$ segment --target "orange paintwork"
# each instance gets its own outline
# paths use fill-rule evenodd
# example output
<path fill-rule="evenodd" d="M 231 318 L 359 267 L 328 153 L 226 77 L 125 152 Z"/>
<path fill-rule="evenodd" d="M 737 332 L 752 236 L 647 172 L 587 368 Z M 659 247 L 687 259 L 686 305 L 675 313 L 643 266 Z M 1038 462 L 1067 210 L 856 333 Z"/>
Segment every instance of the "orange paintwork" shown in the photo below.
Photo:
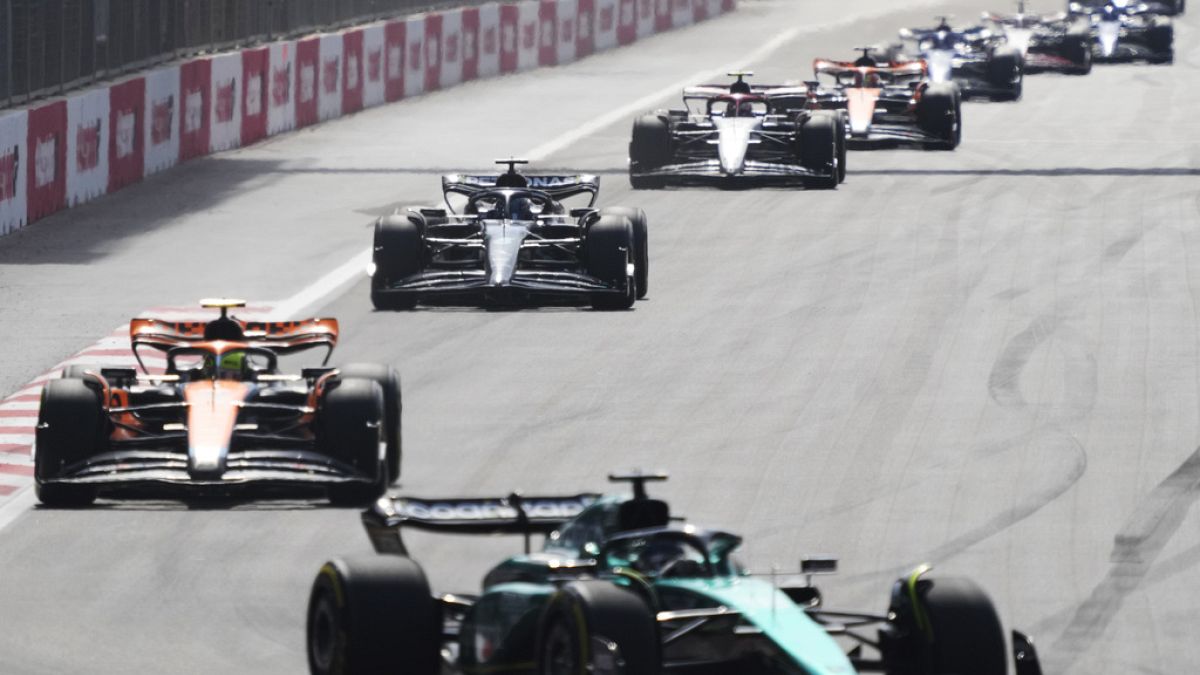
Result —
<path fill-rule="evenodd" d="M 208 380 L 188 383 L 184 387 L 185 400 L 188 404 L 187 425 L 193 460 L 202 467 L 218 462 L 228 450 L 240 409 L 239 404 L 243 402 L 250 391 L 250 386 L 241 382 L 225 380 Z"/>
<path fill-rule="evenodd" d="M 847 100 L 847 109 L 851 128 L 854 133 L 866 133 L 870 128 L 874 115 L 877 103 L 883 90 L 870 88 L 848 88 L 845 93 Z"/>

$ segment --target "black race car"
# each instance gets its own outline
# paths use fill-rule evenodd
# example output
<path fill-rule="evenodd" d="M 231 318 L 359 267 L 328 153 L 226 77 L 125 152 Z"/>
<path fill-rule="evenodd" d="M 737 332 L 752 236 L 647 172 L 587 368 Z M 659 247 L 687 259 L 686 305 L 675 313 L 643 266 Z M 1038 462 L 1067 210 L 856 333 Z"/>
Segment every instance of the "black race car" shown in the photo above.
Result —
<path fill-rule="evenodd" d="M 933 83 L 952 82 L 957 83 L 964 98 L 985 97 L 999 101 L 1015 101 L 1021 98 L 1023 91 L 1024 59 L 1019 49 L 1005 42 L 1003 36 L 982 27 L 974 27 L 964 30 L 954 30 L 945 17 L 939 17 L 939 24 L 932 28 L 904 28 L 899 31 L 901 42 L 890 47 L 886 55 L 894 62 L 922 60 L 927 64 L 929 77 Z"/>
<path fill-rule="evenodd" d="M 600 178 L 592 175 L 524 175 L 515 168 L 526 160 L 498 160 L 509 169 L 501 175 L 445 175 L 442 180 L 446 208 L 423 208 L 380 218 L 375 225 L 370 297 L 376 309 L 413 309 L 419 304 L 589 304 L 597 310 L 627 309 L 648 293 L 648 246 L 646 214 L 640 209 L 616 207 L 595 208 Z M 589 197 L 585 207 L 569 209 L 562 201 L 579 196 Z M 458 200 L 461 214 L 451 202 Z"/>
<path fill-rule="evenodd" d="M 1072 7 L 1073 16 L 1084 16 L 1090 24 L 1093 60 L 1106 63 L 1143 61 L 1154 64 L 1169 64 L 1174 62 L 1174 26 L 1171 19 L 1154 12 L 1150 4 L 1127 2 L 1123 0 L 1109 0 L 1101 5 Z"/>
<path fill-rule="evenodd" d="M 767 183 L 800 185 L 815 189 L 834 189 L 846 178 L 844 122 L 840 116 L 805 106 L 807 89 L 780 85 L 752 86 L 745 79 L 754 73 L 732 72 L 737 81 L 729 85 L 708 84 L 689 87 L 683 91 L 684 109 L 654 111 L 635 120 L 629 149 L 631 185 L 636 189 L 655 189 L 671 184 L 704 183 L 710 184 Z"/>
<path fill-rule="evenodd" d="M 1007 675 L 1010 663 L 1018 675 L 1041 675 L 1032 641 L 1013 630 L 1010 647 L 993 604 L 983 590 L 968 579 L 930 576 L 924 564 L 892 584 L 886 614 L 828 610 L 812 577 L 837 571 L 835 559 L 806 558 L 788 584 L 776 575 L 752 575 L 735 558 L 743 538 L 729 532 L 695 526 L 673 517 L 666 502 L 648 497 L 645 484 L 666 475 L 637 473 L 609 478 L 633 483 L 633 494 L 428 500 L 382 498 L 362 519 L 379 556 L 331 560 L 320 569 L 311 591 L 306 622 L 309 669 L 314 675 L 536 673 L 543 675 L 659 675 L 664 673 L 742 675 L 850 675 L 875 671 L 895 675 Z M 407 527 L 456 534 L 524 534 L 526 553 L 502 561 L 484 576 L 482 593 L 433 593 L 421 567 L 410 558 L 401 533 Z M 544 550 L 530 553 L 530 536 L 546 533 Z"/>
<path fill-rule="evenodd" d="M 1012 14 L 985 12 L 983 18 L 991 32 L 1003 36 L 1005 43 L 1021 52 L 1027 73 L 1053 71 L 1075 75 L 1086 75 L 1092 70 L 1092 38 L 1088 22 L 1067 14 L 1043 15 L 1028 13 L 1022 0 L 1018 5 L 1017 12 Z"/>

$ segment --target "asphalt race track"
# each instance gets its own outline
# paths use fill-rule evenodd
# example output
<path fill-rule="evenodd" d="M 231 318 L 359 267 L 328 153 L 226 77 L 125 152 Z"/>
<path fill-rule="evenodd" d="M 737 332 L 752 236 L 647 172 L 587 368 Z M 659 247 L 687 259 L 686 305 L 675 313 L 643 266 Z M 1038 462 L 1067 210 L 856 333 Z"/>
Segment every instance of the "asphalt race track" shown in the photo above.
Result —
<path fill-rule="evenodd" d="M 658 490 L 688 517 L 744 534 L 751 568 L 794 567 L 801 555 L 836 554 L 844 572 L 824 584 L 830 607 L 882 610 L 893 578 L 926 560 L 942 573 L 971 575 L 990 591 L 1008 622 L 1036 637 L 1048 673 L 1186 673 L 1200 664 L 1200 510 L 1200 245 L 1200 11 L 1178 21 L 1174 66 L 1098 66 L 1089 77 L 1031 76 L 1020 104 L 967 104 L 963 145 L 957 152 L 885 151 L 851 153 L 848 180 L 838 191 L 686 189 L 633 193 L 624 175 L 631 111 L 610 124 L 591 122 L 647 96 L 664 96 L 704 71 L 751 64 L 760 82 L 807 79 L 814 56 L 852 57 L 851 48 L 946 12 L 966 18 L 1006 2 L 911 3 L 899 12 L 888 0 L 745 0 L 736 14 L 557 69 L 468 84 L 186 165 L 0 240 L 1 394 L 7 394 L 148 306 L 188 304 L 207 294 L 286 299 L 370 246 L 370 219 L 399 205 L 433 203 L 443 171 L 487 170 L 492 157 L 534 154 L 534 168 L 602 173 L 602 203 L 642 206 L 650 216 L 651 296 L 632 311 L 427 309 L 397 314 L 372 312 L 364 277 L 303 311 L 338 317 L 345 326 L 338 361 L 388 361 L 405 377 L 403 491 L 423 496 L 602 490 L 606 471 L 634 466 L 671 471 L 672 481 Z M 295 673 L 304 671 L 304 613 L 310 581 L 324 558 L 370 550 L 355 512 L 296 502 L 234 506 L 103 502 L 89 511 L 28 510 L 0 532 L 0 673 Z M 411 537 L 411 547 L 440 589 L 473 591 L 490 561 L 519 549 L 519 540 Z"/>

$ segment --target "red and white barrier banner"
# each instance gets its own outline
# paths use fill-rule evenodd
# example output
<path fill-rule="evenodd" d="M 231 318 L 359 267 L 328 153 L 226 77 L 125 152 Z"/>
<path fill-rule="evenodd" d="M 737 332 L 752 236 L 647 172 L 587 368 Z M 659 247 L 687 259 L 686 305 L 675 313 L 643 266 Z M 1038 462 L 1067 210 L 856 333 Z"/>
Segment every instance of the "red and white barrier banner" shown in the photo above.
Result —
<path fill-rule="evenodd" d="M 67 206 L 74 206 L 106 193 L 109 180 L 108 162 L 110 93 L 108 88 L 101 88 L 83 92 L 67 100 Z"/>
<path fill-rule="evenodd" d="M 565 64 L 574 61 L 577 57 L 577 36 L 578 0 L 557 0 L 557 7 L 556 11 L 558 24 L 557 31 L 557 64 Z"/>
<path fill-rule="evenodd" d="M 296 76 L 294 97 L 295 101 L 295 127 L 303 127 L 316 123 L 318 119 L 318 96 L 320 57 L 320 40 L 316 36 L 295 42 L 295 68 Z"/>
<path fill-rule="evenodd" d="M 477 6 L 461 9 L 462 70 L 462 81 L 469 81 L 480 77 L 480 64 L 482 45 L 482 37 L 480 29 L 480 10 Z"/>
<path fill-rule="evenodd" d="M 692 24 L 693 20 L 693 9 L 692 4 L 693 0 L 672 0 L 672 27 L 677 28 L 686 26 Z"/>
<path fill-rule="evenodd" d="M 557 0 L 540 0 L 538 8 L 538 66 L 553 66 L 558 64 L 557 13 L 558 5 Z"/>
<path fill-rule="evenodd" d="M 637 37 L 640 39 L 653 35 L 656 31 L 656 0 L 637 0 L 637 5 L 636 9 L 637 13 Z"/>
<path fill-rule="evenodd" d="M 145 77 L 145 108 L 144 175 L 149 175 L 169 168 L 178 163 L 180 154 L 180 138 L 181 98 L 180 94 L 181 76 L 179 66 L 169 66 L 149 72 Z"/>
<path fill-rule="evenodd" d="M 179 160 L 183 161 L 208 154 L 209 150 L 210 130 L 211 64 L 207 57 L 184 63 L 180 67 L 180 141 Z M 70 183 L 68 189 L 70 194 Z"/>
<path fill-rule="evenodd" d="M 575 58 L 579 59 L 591 55 L 595 50 L 595 40 L 594 42 L 596 17 L 595 6 L 595 0 L 577 0 L 576 13 L 576 49 Z"/>
<path fill-rule="evenodd" d="M 267 136 L 270 91 L 269 48 L 264 48 L 249 49 L 242 51 L 241 124 L 240 145 L 249 145 Z"/>
<path fill-rule="evenodd" d="M 692 19 L 693 23 L 697 23 L 709 19 L 709 0 L 692 0 Z"/>
<path fill-rule="evenodd" d="M 673 21 L 672 12 L 672 0 L 655 0 L 655 32 L 665 32 L 671 30 Z"/>
<path fill-rule="evenodd" d="M 539 62 L 539 20 L 540 2 L 536 0 L 527 0 L 517 4 L 518 12 L 518 18 L 517 31 L 518 35 L 517 54 L 517 71 L 523 71 L 537 67 Z"/>
<path fill-rule="evenodd" d="M 211 67 L 210 141 L 209 152 L 216 152 L 241 146 L 241 113 L 242 79 L 243 71 L 241 55 L 237 53 L 215 55 L 210 59 Z"/>
<path fill-rule="evenodd" d="M 430 13 L 425 16 L 424 54 L 425 52 L 424 91 L 433 91 L 440 88 L 440 75 L 442 60 L 442 37 L 443 15 Z"/>
<path fill-rule="evenodd" d="M 441 42 L 439 88 L 454 86 L 464 80 L 464 57 L 463 10 L 457 9 L 444 12 L 440 15 L 441 21 Z M 427 30 L 430 25 L 427 20 Z"/>
<path fill-rule="evenodd" d="M 109 143 L 108 192 L 113 192 L 127 185 L 142 181 L 144 173 L 145 99 L 145 80 L 141 76 L 112 86 L 109 90 L 110 99 L 109 122 L 110 126 Z M 240 58 L 235 59 L 240 63 Z"/>
<path fill-rule="evenodd" d="M 594 51 L 601 51 L 617 47 L 617 27 L 619 23 L 619 11 L 618 0 L 595 0 Z"/>
<path fill-rule="evenodd" d="M 633 43 L 637 38 L 637 0 L 618 0 L 618 14 L 617 37 L 618 44 L 623 45 L 627 45 Z"/>
<path fill-rule="evenodd" d="M 268 80 L 269 94 L 267 98 L 267 135 L 273 135 L 293 129 L 295 125 L 296 106 L 294 101 L 295 81 L 295 42 L 283 42 L 270 45 L 268 58 L 269 74 Z"/>
<path fill-rule="evenodd" d="M 365 77 L 363 46 L 364 35 L 361 29 L 346 30 L 342 35 L 342 83 L 341 114 L 350 114 L 363 108 Z"/>
<path fill-rule="evenodd" d="M 387 101 L 395 101 L 404 97 L 405 91 L 407 45 L 406 35 L 407 23 L 404 19 L 386 23 L 384 27 L 384 61 L 385 95 Z"/>
<path fill-rule="evenodd" d="M 721 7 L 723 12 L 727 12 L 734 11 L 737 5 L 737 0 L 721 0 Z"/>
<path fill-rule="evenodd" d="M 502 42 L 501 19 L 501 9 L 499 5 L 492 3 L 468 11 L 477 11 L 478 19 L 477 40 L 478 62 L 476 77 L 481 78 L 492 77 L 501 73 L 501 48 Z"/>
<path fill-rule="evenodd" d="M 8 234 L 22 227 L 27 221 L 27 184 L 28 172 L 25 167 L 27 163 L 28 131 L 28 113 L 22 110 L 0 115 L 0 235 Z"/>
<path fill-rule="evenodd" d="M 407 19 L 405 31 L 406 50 L 405 57 L 404 93 L 406 97 L 420 94 L 424 91 L 425 83 L 425 16 Z"/>
<path fill-rule="evenodd" d="M 342 86 L 343 38 L 341 34 L 326 34 L 319 37 L 319 65 L 317 77 L 318 101 L 318 119 L 322 121 L 341 116 L 343 103 Z"/>
<path fill-rule="evenodd" d="M 385 40 L 383 24 L 375 24 L 362 29 L 362 52 L 363 64 L 362 107 L 370 107 L 380 105 L 386 101 L 386 91 L 384 71 L 385 57 Z"/>
<path fill-rule="evenodd" d="M 500 7 L 500 72 L 505 74 L 515 72 L 518 64 L 520 14 L 518 5 L 505 4 Z"/>
<path fill-rule="evenodd" d="M 66 204 L 66 163 L 67 145 L 66 141 L 67 113 L 66 101 L 60 100 L 28 110 L 28 133 L 26 149 L 28 154 L 26 184 L 26 221 L 31 222 L 65 208 Z M 0 180 L 9 179 L 1 190 L 15 189 L 15 185 L 8 176 L 0 176 Z M 24 170 L 18 161 L 14 167 L 17 170 Z M 0 175 L 7 168 L 0 165 Z"/>

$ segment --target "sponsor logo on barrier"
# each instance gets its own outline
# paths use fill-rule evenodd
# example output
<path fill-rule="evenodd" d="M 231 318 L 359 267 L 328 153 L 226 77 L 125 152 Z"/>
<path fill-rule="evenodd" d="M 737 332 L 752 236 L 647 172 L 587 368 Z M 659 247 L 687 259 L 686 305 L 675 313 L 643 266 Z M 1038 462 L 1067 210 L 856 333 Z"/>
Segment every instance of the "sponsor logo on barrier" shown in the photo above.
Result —
<path fill-rule="evenodd" d="M 236 100 L 236 78 L 231 78 L 225 83 L 221 83 L 217 84 L 215 94 L 215 109 L 214 107 L 215 118 L 217 122 L 228 122 L 232 120 L 234 115 Z"/>
<path fill-rule="evenodd" d="M 130 110 L 124 110 L 117 113 L 115 133 L 114 137 L 116 157 L 120 159 L 133 155 L 135 148 L 136 111 Z"/>
<path fill-rule="evenodd" d="M 402 45 L 394 45 L 388 48 L 387 74 L 389 79 L 401 77 L 404 69 L 404 49 Z"/>
<path fill-rule="evenodd" d="M 456 63 L 459 59 L 459 48 L 460 40 L 457 34 L 446 35 L 445 44 L 444 62 L 449 63 Z"/>
<path fill-rule="evenodd" d="M 574 42 L 574 21 L 569 18 L 564 18 L 561 23 L 559 30 L 561 40 L 565 42 Z"/>
<path fill-rule="evenodd" d="M 488 26 L 483 32 L 483 53 L 492 54 L 496 53 L 499 47 L 498 40 L 498 32 L 496 26 Z"/>
<path fill-rule="evenodd" d="M 285 105 L 290 101 L 291 95 L 291 86 L 292 76 L 291 65 L 290 63 L 283 67 L 274 68 L 272 75 L 273 80 L 272 93 L 272 98 L 273 106 L 279 107 Z"/>
<path fill-rule="evenodd" d="M 98 118 L 92 123 L 81 125 L 76 130 L 76 169 L 81 172 L 93 169 L 98 166 L 100 157 L 100 141 L 102 120 Z"/>
<path fill-rule="evenodd" d="M 547 19 L 541 22 L 541 46 L 547 48 L 555 46 L 555 24 L 551 19 Z"/>
<path fill-rule="evenodd" d="M 422 45 L 419 41 L 413 43 L 409 51 L 409 59 L 411 68 L 415 71 L 421 69 L 422 55 Z"/>
<path fill-rule="evenodd" d="M 327 59 L 323 65 L 322 80 L 323 89 L 325 93 L 332 94 L 338 92 L 340 63 L 338 58 Z"/>
<path fill-rule="evenodd" d="M 614 7 L 606 6 L 601 8 L 599 20 L 599 30 L 606 32 L 614 29 L 615 15 Z"/>
<path fill-rule="evenodd" d="M 627 2 L 622 2 L 620 5 L 620 26 L 632 26 L 636 21 L 636 7 L 634 4 Z"/>
<path fill-rule="evenodd" d="M 58 139 L 52 134 L 37 139 L 34 156 L 35 168 L 34 182 L 37 189 L 53 184 L 56 178 L 57 172 L 56 152 Z"/>
<path fill-rule="evenodd" d="M 12 200 L 17 196 L 17 183 L 20 167 L 20 147 L 15 145 L 6 150 L 0 157 L 0 202 Z"/>
<path fill-rule="evenodd" d="M 522 48 L 526 50 L 532 49 L 537 46 L 537 23 L 527 23 L 521 27 L 522 31 Z"/>
<path fill-rule="evenodd" d="M 471 32 L 464 32 L 463 37 L 463 57 L 464 61 L 470 61 L 476 59 L 478 55 L 477 40 L 475 33 Z"/>
<path fill-rule="evenodd" d="M 168 142 L 171 138 L 171 123 L 174 116 L 175 98 L 173 94 L 166 98 L 152 103 L 151 116 L 151 144 L 158 145 Z"/>
<path fill-rule="evenodd" d="M 201 129 L 203 122 L 203 114 L 204 104 L 203 93 L 199 90 L 192 90 L 186 93 L 185 106 L 185 112 L 183 121 L 184 125 L 184 133 L 190 133 L 195 132 Z"/>
<path fill-rule="evenodd" d="M 260 73 L 255 73 L 248 78 L 246 84 L 246 97 L 245 102 L 246 108 L 245 113 L 250 116 L 256 116 L 262 113 L 262 77 Z"/>
<path fill-rule="evenodd" d="M 369 82 L 379 82 L 382 77 L 382 49 L 374 49 L 369 52 L 367 56 L 367 77 Z"/>
<path fill-rule="evenodd" d="M 436 36 L 428 36 L 426 43 L 426 63 L 431 64 L 436 63 L 440 61 L 440 39 Z"/>
<path fill-rule="evenodd" d="M 357 89 L 359 86 L 360 61 L 357 55 L 352 54 L 347 57 L 347 68 L 346 81 L 345 85 L 347 89 Z"/>
<path fill-rule="evenodd" d="M 508 52 L 515 52 L 517 48 L 516 26 L 507 22 L 503 27 L 503 51 Z"/>
<path fill-rule="evenodd" d="M 305 103 L 313 101 L 316 95 L 316 75 L 314 66 L 306 63 L 301 67 L 300 74 L 300 90 L 299 94 L 301 102 Z"/>

